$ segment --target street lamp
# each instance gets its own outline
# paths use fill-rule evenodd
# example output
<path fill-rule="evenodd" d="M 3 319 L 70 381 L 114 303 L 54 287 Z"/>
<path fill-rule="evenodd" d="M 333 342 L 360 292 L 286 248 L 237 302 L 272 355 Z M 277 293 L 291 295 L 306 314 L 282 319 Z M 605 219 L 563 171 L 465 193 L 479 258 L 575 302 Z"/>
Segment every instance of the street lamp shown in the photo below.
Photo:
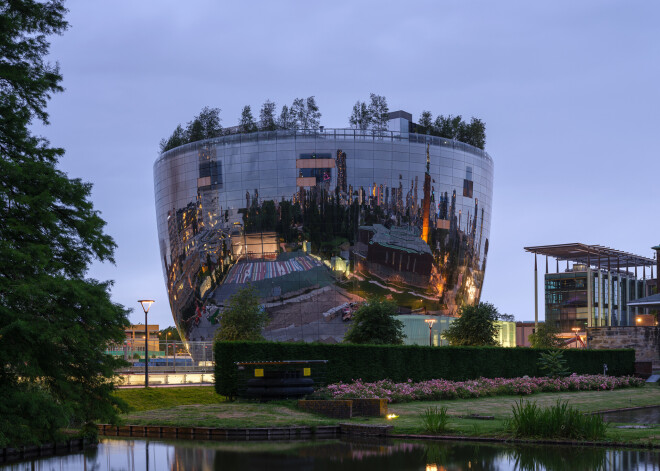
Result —
<path fill-rule="evenodd" d="M 139 304 L 140 303 L 145 314 L 145 388 L 149 387 L 148 386 L 148 333 L 147 314 L 151 306 L 155 301 L 153 300 L 138 300 Z"/>
<path fill-rule="evenodd" d="M 578 333 L 580 330 L 580 328 L 576 327 L 571 328 L 571 330 L 575 333 L 576 337 L 575 342 L 576 348 L 578 348 L 578 340 L 579 338 Z"/>
<path fill-rule="evenodd" d="M 432 328 L 433 324 L 437 321 L 434 319 L 426 319 L 425 321 L 429 326 L 429 345 L 432 346 Z"/>

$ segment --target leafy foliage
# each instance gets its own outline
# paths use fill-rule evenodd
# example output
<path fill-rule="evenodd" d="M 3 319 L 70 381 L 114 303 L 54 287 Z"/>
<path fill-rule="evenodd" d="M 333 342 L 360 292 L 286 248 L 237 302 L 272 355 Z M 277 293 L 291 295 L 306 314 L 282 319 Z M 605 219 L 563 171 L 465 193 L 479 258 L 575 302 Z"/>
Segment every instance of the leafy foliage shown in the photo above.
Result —
<path fill-rule="evenodd" d="M 32 135 L 30 125 L 35 118 L 47 124 L 46 103 L 51 94 L 61 91 L 61 76 L 57 67 L 43 61 L 49 50 L 48 35 L 63 33 L 67 26 L 63 1 L 40 2 L 15 0 L 0 7 L 0 128 L 0 359 L 0 445 L 55 440 L 59 427 L 78 424 L 89 430 L 93 420 L 116 420 L 116 407 L 122 403 L 112 397 L 114 370 L 124 362 L 103 353 L 107 343 L 123 341 L 127 310 L 111 301 L 109 291 L 111 283 L 84 278 L 92 260 L 113 261 L 114 242 L 103 230 L 105 224 L 90 201 L 91 185 L 78 179 L 70 179 L 56 167 L 64 149 L 54 148 L 43 138 Z"/>
<path fill-rule="evenodd" d="M 177 328 L 173 326 L 168 327 L 158 332 L 158 336 L 159 340 L 174 341 L 181 341 L 180 333 Z"/>
<path fill-rule="evenodd" d="M 223 312 L 219 328 L 214 339 L 222 341 L 251 340 L 263 340 L 262 330 L 267 324 L 268 320 L 268 316 L 259 304 L 256 291 L 249 285 L 244 288 L 240 289 L 233 295 L 229 298 L 229 305 Z"/>
<path fill-rule="evenodd" d="M 420 116 L 418 124 L 418 133 L 423 134 L 430 133 L 433 127 L 432 115 L 430 111 L 423 111 Z"/>
<path fill-rule="evenodd" d="M 239 122 L 238 128 L 240 133 L 249 133 L 257 131 L 257 127 L 249 105 L 247 105 L 243 108 Z"/>
<path fill-rule="evenodd" d="M 371 93 L 370 96 L 370 102 L 368 107 L 368 111 L 372 128 L 377 131 L 383 131 L 387 130 L 387 123 L 389 119 L 389 110 L 386 98 L 382 96 Z"/>
<path fill-rule="evenodd" d="M 380 299 L 371 299 L 365 304 L 361 306 L 353 316 L 352 324 L 345 336 L 344 341 L 349 343 L 366 344 L 402 344 L 405 336 L 403 333 L 403 324 L 400 320 L 396 319 L 397 308 L 396 304 L 391 301 Z"/>
<path fill-rule="evenodd" d="M 216 362 L 215 373 L 217 392 L 222 395 L 235 396 L 237 385 L 235 361 L 270 361 L 306 359 L 311 360 L 328 360 L 324 378 L 327 383 L 350 382 L 358 377 L 367 382 L 388 379 L 395 382 L 422 381 L 440 378 L 459 381 L 481 378 L 513 378 L 527 375 L 533 377 L 542 376 L 537 363 L 540 353 L 545 352 L 539 349 L 488 347 L 434 347 L 410 345 L 378 345 L 259 342 L 216 342 L 214 348 Z M 607 363 L 611 375 L 632 375 L 634 371 L 634 350 L 582 350 L 572 349 L 565 352 L 570 370 L 580 374 L 597 374 L 602 372 L 602 364 Z"/>
<path fill-rule="evenodd" d="M 481 149 L 485 148 L 486 137 L 485 130 L 485 124 L 482 120 L 472 117 L 470 123 L 464 122 L 461 115 L 455 116 L 449 115 L 445 117 L 441 115 L 436 118 L 433 126 L 429 130 L 429 134 L 460 141 L 472 145 Z"/>
<path fill-rule="evenodd" d="M 350 124 L 355 128 L 361 130 L 367 130 L 371 122 L 371 116 L 368 108 L 366 103 L 358 100 L 353 107 L 352 113 L 349 119 Z"/>
<path fill-rule="evenodd" d="M 559 350 L 552 350 L 545 353 L 541 353 L 538 362 L 540 369 L 545 372 L 546 376 L 553 378 L 557 378 L 562 376 L 566 376 L 571 373 L 566 366 L 566 361 L 563 356 L 563 352 Z"/>
<path fill-rule="evenodd" d="M 287 105 L 283 105 L 277 124 L 280 129 L 288 130 L 289 129 L 294 129 L 296 125 L 296 120 L 295 116 L 292 112 Z"/>
<path fill-rule="evenodd" d="M 493 346 L 497 345 L 495 338 L 497 331 L 495 323 L 498 319 L 499 315 L 497 309 L 492 304 L 483 302 L 476 305 L 464 305 L 459 312 L 459 316 L 444 333 L 444 337 L 449 341 L 451 345 L 474 346 Z"/>
<path fill-rule="evenodd" d="M 217 108 L 204 107 L 196 117 L 192 121 L 188 122 L 185 131 L 179 123 L 172 134 L 169 138 L 160 140 L 160 151 L 161 153 L 179 146 L 196 141 L 218 137 L 224 134 L 220 121 L 219 114 L 221 110 Z"/>
<path fill-rule="evenodd" d="M 259 130 L 264 131 L 273 131 L 277 129 L 276 116 L 275 118 L 276 108 L 276 104 L 270 100 L 266 100 L 262 106 L 260 111 Z"/>
<path fill-rule="evenodd" d="M 556 335 L 560 332 L 551 323 L 546 322 L 538 324 L 536 331 L 529 335 L 529 342 L 533 348 L 557 348 L 563 345 L 562 341 Z"/>
<path fill-rule="evenodd" d="M 305 99 L 301 98 L 296 98 L 290 108 L 290 112 L 293 117 L 294 129 L 316 129 L 319 127 L 321 114 L 315 100 L 315 96 L 311 96 Z"/>

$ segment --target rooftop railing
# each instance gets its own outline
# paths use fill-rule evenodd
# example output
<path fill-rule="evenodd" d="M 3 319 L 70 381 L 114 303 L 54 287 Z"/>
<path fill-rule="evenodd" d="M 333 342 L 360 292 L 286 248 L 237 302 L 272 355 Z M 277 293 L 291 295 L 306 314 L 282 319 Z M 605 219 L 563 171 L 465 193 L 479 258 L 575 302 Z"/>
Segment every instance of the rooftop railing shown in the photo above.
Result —
<path fill-rule="evenodd" d="M 208 145 L 224 145 L 283 140 L 288 139 L 300 140 L 317 139 L 392 142 L 398 142 L 405 141 L 449 148 L 464 151 L 484 159 L 492 163 L 492 159 L 486 151 L 462 142 L 446 138 L 424 134 L 407 133 L 396 131 L 374 130 L 364 130 L 348 128 L 322 128 L 318 129 L 298 129 L 229 134 L 215 138 L 193 142 L 169 150 L 161 154 L 158 160 L 164 160 Z"/>

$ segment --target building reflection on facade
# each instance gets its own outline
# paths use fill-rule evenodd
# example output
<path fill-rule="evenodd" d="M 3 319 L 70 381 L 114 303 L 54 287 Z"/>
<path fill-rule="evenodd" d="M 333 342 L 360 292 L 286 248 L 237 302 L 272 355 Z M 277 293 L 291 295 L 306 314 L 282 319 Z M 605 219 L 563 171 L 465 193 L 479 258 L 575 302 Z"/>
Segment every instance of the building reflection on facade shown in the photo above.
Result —
<path fill-rule="evenodd" d="M 347 327 L 341 314 L 371 295 L 383 295 L 397 302 L 402 313 L 417 312 L 453 316 L 461 305 L 479 302 L 488 252 L 494 162 L 486 152 L 465 144 L 441 138 L 396 131 L 378 133 L 345 129 L 318 132 L 280 131 L 235 135 L 188 144 L 161 154 L 154 166 L 157 218 L 161 257 L 173 316 L 183 339 L 210 340 L 219 324 L 224 304 L 235 291 L 249 282 L 257 291 L 272 320 L 265 337 L 278 340 L 340 341 Z"/>

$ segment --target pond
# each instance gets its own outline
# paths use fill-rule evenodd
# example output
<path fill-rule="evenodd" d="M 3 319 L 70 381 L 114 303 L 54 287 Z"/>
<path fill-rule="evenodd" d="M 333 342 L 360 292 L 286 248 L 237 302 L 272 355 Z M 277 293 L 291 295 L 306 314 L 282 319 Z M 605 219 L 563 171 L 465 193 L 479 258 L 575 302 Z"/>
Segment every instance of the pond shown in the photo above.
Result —
<path fill-rule="evenodd" d="M 628 423 L 643 424 L 660 424 L 660 406 L 655 406 L 653 407 L 648 407 L 637 409 L 615 411 L 602 413 L 601 415 L 606 422 Z"/>
<path fill-rule="evenodd" d="M 265 442 L 208 442 L 111 438 L 103 438 L 98 446 L 82 453 L 39 459 L 0 466 L 0 470 L 93 470 L 98 471 L 133 470 L 275 470 L 298 471 L 349 470 L 372 471 L 405 470 L 434 471 L 447 469 L 476 471 L 481 470 L 614 470 L 618 471 L 660 469 L 660 454 L 654 451 L 550 446 L 510 446 L 469 442 L 374 440 L 275 441 Z"/>

